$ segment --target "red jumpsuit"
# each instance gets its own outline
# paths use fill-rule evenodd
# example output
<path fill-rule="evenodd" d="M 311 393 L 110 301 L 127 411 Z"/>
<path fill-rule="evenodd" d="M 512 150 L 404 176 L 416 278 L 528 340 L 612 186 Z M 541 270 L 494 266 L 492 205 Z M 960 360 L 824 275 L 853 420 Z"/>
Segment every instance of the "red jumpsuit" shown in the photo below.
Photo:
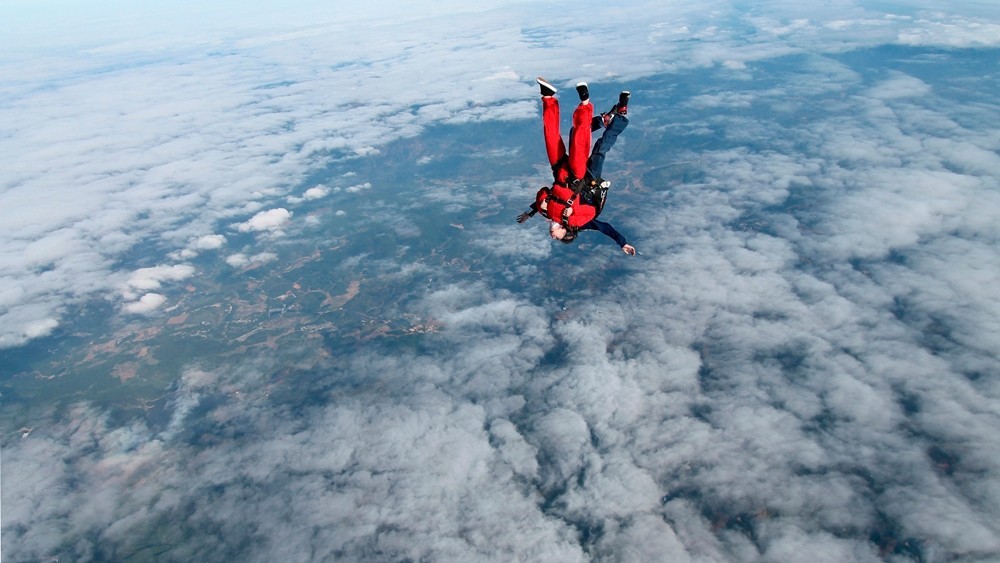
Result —
<path fill-rule="evenodd" d="M 543 130 L 547 156 L 552 167 L 554 182 L 550 191 L 544 188 L 536 194 L 536 203 L 540 211 L 551 220 L 561 222 L 566 204 L 574 195 L 568 184 L 575 179 L 583 179 L 587 171 L 587 164 L 591 148 L 591 124 L 593 116 L 593 106 L 589 101 L 580 103 L 573 113 L 568 154 L 560 132 L 560 113 L 558 101 L 555 97 L 546 96 L 542 98 L 543 110 Z M 573 204 L 573 212 L 566 222 L 569 226 L 580 227 L 595 217 L 597 211 L 594 206 L 582 203 L 577 195 Z M 547 210 L 542 210 L 540 206 L 543 200 L 547 201 Z"/>
<path fill-rule="evenodd" d="M 572 193 L 570 189 L 555 186 L 551 188 L 542 188 L 537 192 L 534 209 L 539 210 L 546 218 L 572 227 L 579 228 L 586 224 L 597 216 L 597 210 L 595 206 L 579 201 L 579 196 L 573 205 L 573 212 L 564 222 L 562 216 L 565 206 L 562 202 L 552 197 L 553 192 L 559 193 L 566 192 L 562 197 L 555 195 L 564 202 Z M 547 209 L 541 209 L 542 202 L 547 202 Z"/>

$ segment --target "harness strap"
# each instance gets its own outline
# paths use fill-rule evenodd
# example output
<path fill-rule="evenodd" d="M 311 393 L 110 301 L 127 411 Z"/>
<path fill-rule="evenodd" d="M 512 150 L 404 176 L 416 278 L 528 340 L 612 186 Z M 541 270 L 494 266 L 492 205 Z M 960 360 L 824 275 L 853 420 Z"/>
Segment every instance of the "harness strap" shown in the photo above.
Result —
<path fill-rule="evenodd" d="M 564 206 L 564 212 L 565 214 L 565 209 L 571 208 L 573 204 L 572 199 L 569 201 L 564 200 L 555 195 L 549 190 L 542 202 L 546 202 L 552 200 Z M 569 228 L 568 217 L 564 214 L 559 217 L 554 219 L 546 210 L 546 215 L 552 220 L 557 220 L 565 227 Z"/>
<path fill-rule="evenodd" d="M 573 205 L 574 198 L 570 198 L 570 200 L 564 200 L 555 195 L 550 192 L 546 199 L 555 201 L 555 202 L 568 207 Z"/>

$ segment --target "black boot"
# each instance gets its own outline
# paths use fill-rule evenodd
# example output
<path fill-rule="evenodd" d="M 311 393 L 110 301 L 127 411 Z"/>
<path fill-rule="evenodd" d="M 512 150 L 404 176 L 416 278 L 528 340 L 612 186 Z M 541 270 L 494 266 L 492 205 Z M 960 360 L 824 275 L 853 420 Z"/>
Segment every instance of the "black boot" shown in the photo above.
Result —
<path fill-rule="evenodd" d="M 543 78 L 538 76 L 535 81 L 539 84 L 542 97 L 553 96 L 557 91 L 557 89 Z"/>
<path fill-rule="evenodd" d="M 627 115 L 627 110 L 630 98 L 630 91 L 622 91 L 620 94 L 618 104 L 615 105 L 614 111 L 622 115 Z"/>
<path fill-rule="evenodd" d="M 581 103 L 589 100 L 589 90 L 588 86 L 586 82 L 580 82 L 576 85 L 576 89 L 579 95 Z"/>

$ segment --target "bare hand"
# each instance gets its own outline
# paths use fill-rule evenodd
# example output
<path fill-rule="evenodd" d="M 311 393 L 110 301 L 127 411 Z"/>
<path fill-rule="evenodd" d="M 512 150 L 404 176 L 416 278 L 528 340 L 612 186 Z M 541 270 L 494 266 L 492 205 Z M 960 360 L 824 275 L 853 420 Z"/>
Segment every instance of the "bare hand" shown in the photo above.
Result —
<path fill-rule="evenodd" d="M 635 256 L 634 255 L 636 254 L 636 250 L 633 246 L 629 244 L 625 244 L 622 248 L 622 249 L 626 254 Z"/>
<path fill-rule="evenodd" d="M 573 213 L 573 208 L 572 206 L 568 206 L 564 209 L 563 213 L 563 217 L 566 218 L 570 217 Z"/>
<path fill-rule="evenodd" d="M 531 216 L 529 212 L 524 212 L 517 216 L 516 220 L 518 223 L 522 223 L 526 221 Z"/>

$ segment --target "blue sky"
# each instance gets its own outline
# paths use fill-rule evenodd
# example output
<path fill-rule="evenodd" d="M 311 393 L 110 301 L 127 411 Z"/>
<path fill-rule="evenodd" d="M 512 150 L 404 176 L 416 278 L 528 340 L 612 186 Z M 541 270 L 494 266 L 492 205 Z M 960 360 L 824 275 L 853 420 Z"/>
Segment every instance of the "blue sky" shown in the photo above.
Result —
<path fill-rule="evenodd" d="M 633 115 L 649 131 L 725 129 L 745 146 L 685 154 L 702 175 L 682 192 L 663 196 L 664 212 L 620 219 L 644 254 L 617 291 L 577 305 L 573 317 L 556 319 L 542 304 L 488 285 L 448 285 L 426 295 L 412 307 L 446 326 L 430 353 L 387 356 L 363 349 L 342 368 L 380 381 L 383 395 L 340 398 L 294 419 L 266 402 L 226 403 L 210 409 L 211 418 L 247 427 L 257 439 L 197 451 L 173 440 L 205 396 L 227 387 L 262 390 L 273 365 L 261 357 L 219 372 L 191 366 L 177 386 L 173 422 L 161 433 L 136 420 L 123 426 L 90 404 L 75 405 L 69 421 L 4 441 L 4 555 L 13 559 L 41 557 L 70 540 L 85 560 L 88 541 L 124 542 L 131 530 L 188 506 L 194 522 L 221 514 L 223 529 L 269 528 L 260 560 L 378 549 L 403 557 L 580 560 L 786 560 L 873 561 L 881 558 L 863 533 L 888 518 L 899 537 L 920 538 L 927 559 L 989 559 L 999 553 L 1000 457 L 997 372 L 1000 193 L 996 100 L 980 91 L 991 75 L 964 77 L 948 86 L 970 90 L 969 103 L 931 81 L 895 70 L 865 77 L 835 55 L 881 45 L 996 50 L 1000 39 L 1000 10 L 986 2 L 838 2 L 771 2 L 739 7 L 730 2 L 537 3 L 374 3 L 333 9 L 305 3 L 229 11 L 228 7 L 4 3 L 0 13 L 0 252 L 0 346 L 14 349 L 63 327 L 71 306 L 97 298 L 111 303 L 123 318 L 161 315 L 184 280 L 199 274 L 190 259 L 205 253 L 234 268 L 276 259 L 273 245 L 309 226 L 297 205 L 345 191 L 366 196 L 365 178 L 348 177 L 339 185 L 311 186 L 304 181 L 334 158 L 361 158 L 434 124 L 537 119 L 536 74 L 569 88 L 578 80 L 624 82 L 701 70 L 725 73 L 742 89 L 692 93 L 683 107 L 718 110 L 718 116 L 684 124 L 636 99 Z M 526 277 L 555 253 L 542 231 L 511 224 L 472 244 Z M 733 229 L 733 223 L 780 206 L 806 189 L 819 212 L 774 213 L 767 232 Z M 745 108 L 792 114 L 815 99 L 830 103 L 830 117 L 786 130 Z M 765 88 L 754 87 L 759 65 L 789 54 L 802 59 L 794 79 Z M 766 509 L 752 542 L 732 524 L 711 521 L 712 503 L 735 514 Z M 947 326 L 949 346 L 931 347 L 919 326 Z M 163 249 L 150 266 L 125 259 L 146 246 Z M 584 547 L 576 524 L 600 525 L 600 541 Z M 568 351 L 573 363 L 547 367 L 541 359 L 556 349 Z M 248 234 L 257 247 L 230 248 L 229 239 Z M 481 186 L 464 186 L 455 199 L 472 202 Z M 793 382 L 779 360 L 798 361 Z M 834 421 L 827 432 L 815 430 L 817 419 Z M 538 178 L 503 178 L 526 186 Z M 681 492 L 699 490 L 704 505 Z M 227 491 L 208 503 L 213 486 Z"/>

